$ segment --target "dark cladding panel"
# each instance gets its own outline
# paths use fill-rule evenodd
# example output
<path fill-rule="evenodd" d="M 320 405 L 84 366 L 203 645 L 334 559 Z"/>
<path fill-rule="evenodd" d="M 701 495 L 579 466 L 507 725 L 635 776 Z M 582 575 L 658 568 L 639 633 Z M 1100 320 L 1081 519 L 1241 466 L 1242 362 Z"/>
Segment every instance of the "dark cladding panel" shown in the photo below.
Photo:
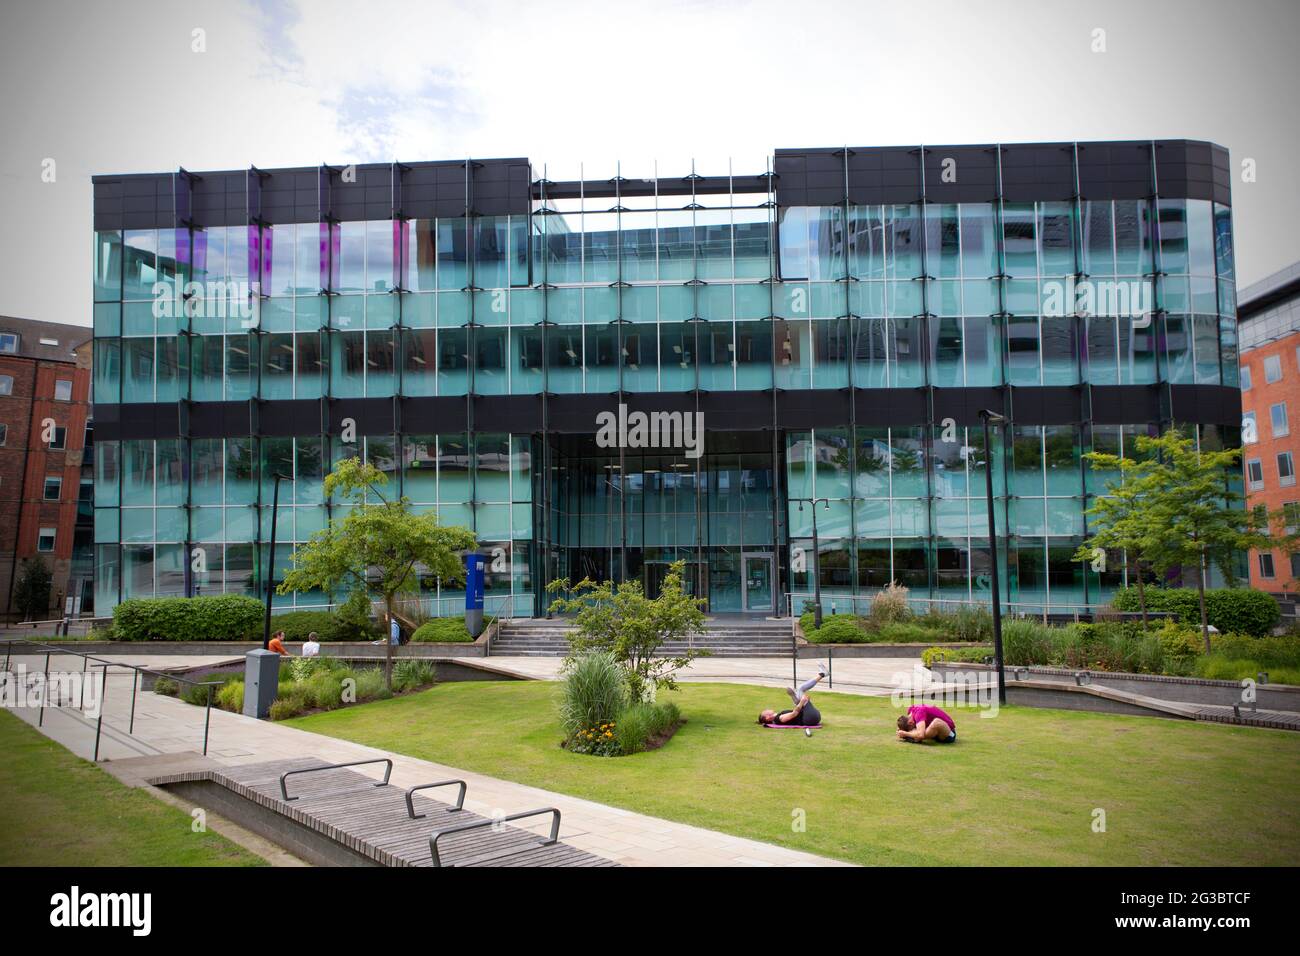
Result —
<path fill-rule="evenodd" d="M 908 426 L 923 425 L 927 423 L 927 408 L 925 388 L 908 389 L 856 389 L 853 397 L 855 418 L 858 425 L 875 427 L 888 426 Z"/>
<path fill-rule="evenodd" d="M 1145 199 L 1152 195 L 1151 168 L 1151 143 L 1143 141 L 1138 142 L 1080 143 L 1077 148 L 1080 197 L 1085 201 Z"/>
<path fill-rule="evenodd" d="M 350 419 L 355 423 L 357 435 L 382 435 L 395 433 L 394 410 L 394 400 L 387 398 L 343 398 L 329 401 L 328 420 L 328 433 L 332 435 L 340 435 L 346 419 Z"/>
<path fill-rule="evenodd" d="M 494 432 L 507 432 L 517 434 L 529 434 L 542 429 L 542 398 L 536 394 L 516 396 L 478 396 L 473 399 L 473 416 L 474 430 L 481 433 Z"/>
<path fill-rule="evenodd" d="M 747 391 L 743 392 L 716 392 L 700 393 L 699 408 L 704 417 L 704 427 L 709 431 L 726 430 L 752 430 L 770 428 L 773 414 L 772 391 Z"/>
<path fill-rule="evenodd" d="M 1075 194 L 1074 146 L 1068 142 L 1046 144 L 1004 145 L 1000 147 L 1002 191 L 1004 202 L 1063 201 L 1071 199 Z"/>
<path fill-rule="evenodd" d="M 617 394 L 605 394 L 588 395 L 553 395 L 547 399 L 547 420 L 549 428 L 552 432 L 586 434 L 596 432 L 595 417 L 600 411 L 617 411 Z"/>
<path fill-rule="evenodd" d="M 803 390 L 777 391 L 776 398 L 778 428 L 794 428 L 828 427 L 846 425 L 850 420 L 848 390 L 811 389 Z"/>
<path fill-rule="evenodd" d="M 1156 422 L 1160 420 L 1159 386 L 1154 385 L 1123 385 L 1119 386 L 1090 386 L 1091 420 L 1097 424 L 1122 424 Z"/>
<path fill-rule="evenodd" d="M 260 434 L 268 436 L 283 437 L 313 433 L 320 430 L 325 419 L 321 399 L 306 399 L 304 400 L 271 400 L 260 403 L 258 426 Z"/>
<path fill-rule="evenodd" d="M 1004 398 L 1004 390 L 993 387 L 985 388 L 934 388 L 932 398 L 933 413 L 935 424 L 940 427 L 944 420 L 950 418 L 958 425 L 969 426 L 981 424 L 980 411 L 988 410 L 1005 415 Z"/>
<path fill-rule="evenodd" d="M 1241 397 L 1238 389 L 1213 385 L 1169 385 L 1170 415 L 1173 422 L 1228 425 L 1241 427 Z"/>
<path fill-rule="evenodd" d="M 1085 420 L 1083 402 L 1083 386 L 1018 387 L 1013 385 L 1010 389 L 1011 420 L 1016 424 L 1057 425 L 1080 423 Z"/>
<path fill-rule="evenodd" d="M 927 201 L 936 203 L 993 202 L 998 198 L 997 185 L 997 147 L 991 146 L 927 146 L 924 150 L 925 193 Z"/>
<path fill-rule="evenodd" d="M 468 428 L 468 411 L 465 397 L 441 396 L 437 397 L 409 397 L 400 400 L 401 431 L 405 434 L 448 434 L 465 432 Z"/>
<path fill-rule="evenodd" d="M 247 401 L 234 402 L 192 402 L 187 404 L 189 437 L 198 438 L 239 437 L 253 434 L 255 422 L 252 403 Z"/>
<path fill-rule="evenodd" d="M 473 176 L 473 209 L 476 214 L 489 216 L 510 215 L 527 215 L 531 210 L 531 200 L 528 160 L 520 158 L 475 161 Z"/>
<path fill-rule="evenodd" d="M 1162 198 L 1181 198 L 1207 200 L 1216 200 L 1216 187 L 1222 174 L 1216 167 L 1216 162 L 1222 162 L 1222 157 L 1216 157 L 1213 145 L 1203 142 L 1175 141 L 1161 141 L 1156 144 L 1156 165 L 1157 191 Z M 1225 176 L 1221 185 L 1228 185 Z"/>
<path fill-rule="evenodd" d="M 847 157 L 848 177 L 848 200 L 851 204 L 910 203 L 920 202 L 922 193 L 921 147 L 887 147 L 883 148 L 851 148 Z"/>

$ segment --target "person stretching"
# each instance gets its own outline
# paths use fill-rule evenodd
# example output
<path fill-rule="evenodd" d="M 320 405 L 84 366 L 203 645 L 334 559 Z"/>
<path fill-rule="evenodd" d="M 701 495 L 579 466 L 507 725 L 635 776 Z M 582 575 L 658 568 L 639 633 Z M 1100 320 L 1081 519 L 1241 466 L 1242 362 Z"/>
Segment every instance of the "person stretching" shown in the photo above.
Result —
<path fill-rule="evenodd" d="M 915 705 L 908 708 L 907 712 L 899 717 L 897 723 L 897 736 L 900 740 L 920 743 L 930 739 L 942 743 L 954 743 L 957 738 L 955 722 L 943 709 L 929 705 Z"/>
<path fill-rule="evenodd" d="M 758 718 L 759 725 L 780 724 L 791 724 L 808 727 L 821 725 L 821 715 L 809 696 L 808 692 L 820 682 L 828 674 L 825 665 L 819 663 L 817 676 L 804 682 L 797 689 L 785 688 L 794 703 L 794 708 L 778 712 L 768 708 L 761 712 Z"/>

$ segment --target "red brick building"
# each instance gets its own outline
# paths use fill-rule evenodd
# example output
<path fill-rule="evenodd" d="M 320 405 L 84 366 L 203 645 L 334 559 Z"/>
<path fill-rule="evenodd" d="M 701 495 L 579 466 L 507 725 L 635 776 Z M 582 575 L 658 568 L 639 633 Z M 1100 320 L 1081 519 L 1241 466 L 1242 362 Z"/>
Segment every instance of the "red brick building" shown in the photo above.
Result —
<path fill-rule="evenodd" d="M 1285 507 L 1296 512 L 1291 527 L 1300 527 L 1300 488 L 1295 470 L 1300 466 L 1300 262 L 1241 290 L 1238 308 L 1240 341 L 1243 424 L 1243 467 L 1248 506 L 1264 505 L 1271 511 Z M 1253 587 L 1273 593 L 1296 594 L 1300 580 L 1300 554 L 1288 555 L 1280 551 L 1253 551 L 1250 556 L 1250 582 Z"/>
<path fill-rule="evenodd" d="M 18 616 L 12 593 L 26 558 L 40 557 L 53 574 L 48 616 L 62 616 L 69 595 L 79 611 L 84 597 L 92 594 L 93 514 L 93 454 L 88 446 L 92 356 L 90 328 L 0 316 L 0 587 L 5 587 L 5 614 L 10 621 Z"/>

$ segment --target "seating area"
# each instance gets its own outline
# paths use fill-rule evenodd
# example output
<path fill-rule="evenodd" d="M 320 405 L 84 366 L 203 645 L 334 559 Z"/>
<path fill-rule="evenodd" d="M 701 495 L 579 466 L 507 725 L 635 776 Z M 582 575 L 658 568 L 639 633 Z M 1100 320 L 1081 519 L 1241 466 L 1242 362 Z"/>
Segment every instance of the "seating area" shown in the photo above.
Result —
<path fill-rule="evenodd" d="M 392 761 L 383 759 L 335 765 L 310 757 L 175 773 L 151 779 L 150 784 L 182 794 L 320 865 L 340 865 L 462 867 L 467 866 L 617 866 L 614 862 L 559 842 L 560 810 L 550 807 L 487 818 L 463 809 L 467 786 L 462 780 L 434 781 L 403 790 L 388 783 Z M 510 823 L 549 817 L 549 833 L 544 836 Z M 361 764 L 386 765 L 381 779 L 358 771 Z M 449 800 L 434 799 L 433 792 Z"/>

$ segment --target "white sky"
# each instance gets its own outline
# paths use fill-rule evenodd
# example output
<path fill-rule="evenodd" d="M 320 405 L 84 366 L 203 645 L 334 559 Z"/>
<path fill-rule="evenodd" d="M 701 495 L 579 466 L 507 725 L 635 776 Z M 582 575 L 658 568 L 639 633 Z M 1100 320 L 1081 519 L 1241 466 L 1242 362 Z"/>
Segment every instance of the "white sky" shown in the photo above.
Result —
<path fill-rule="evenodd" d="M 1151 138 L 1207 139 L 1230 148 L 1235 171 L 1234 204 L 1239 280 L 1247 284 L 1300 259 L 1300 195 L 1294 173 L 1300 142 L 1295 96 L 1300 87 L 1300 6 L 1295 0 L 1064 2 L 804 0 L 658 0 L 654 2 L 314 0 L 291 2 L 148 0 L 0 0 L 0 314 L 90 324 L 91 174 L 497 156 L 526 156 L 553 179 L 613 176 L 618 160 L 628 177 L 685 173 L 694 159 L 699 172 L 759 172 L 777 147 Z M 1239 162 L 1248 156 L 1257 163 L 1257 182 L 1241 183 Z M 1095 28 L 1106 30 L 1106 53 L 1091 52 Z M 206 53 L 191 51 L 194 29 L 206 32 Z M 42 162 L 55 159 L 56 182 L 42 182 Z"/>

